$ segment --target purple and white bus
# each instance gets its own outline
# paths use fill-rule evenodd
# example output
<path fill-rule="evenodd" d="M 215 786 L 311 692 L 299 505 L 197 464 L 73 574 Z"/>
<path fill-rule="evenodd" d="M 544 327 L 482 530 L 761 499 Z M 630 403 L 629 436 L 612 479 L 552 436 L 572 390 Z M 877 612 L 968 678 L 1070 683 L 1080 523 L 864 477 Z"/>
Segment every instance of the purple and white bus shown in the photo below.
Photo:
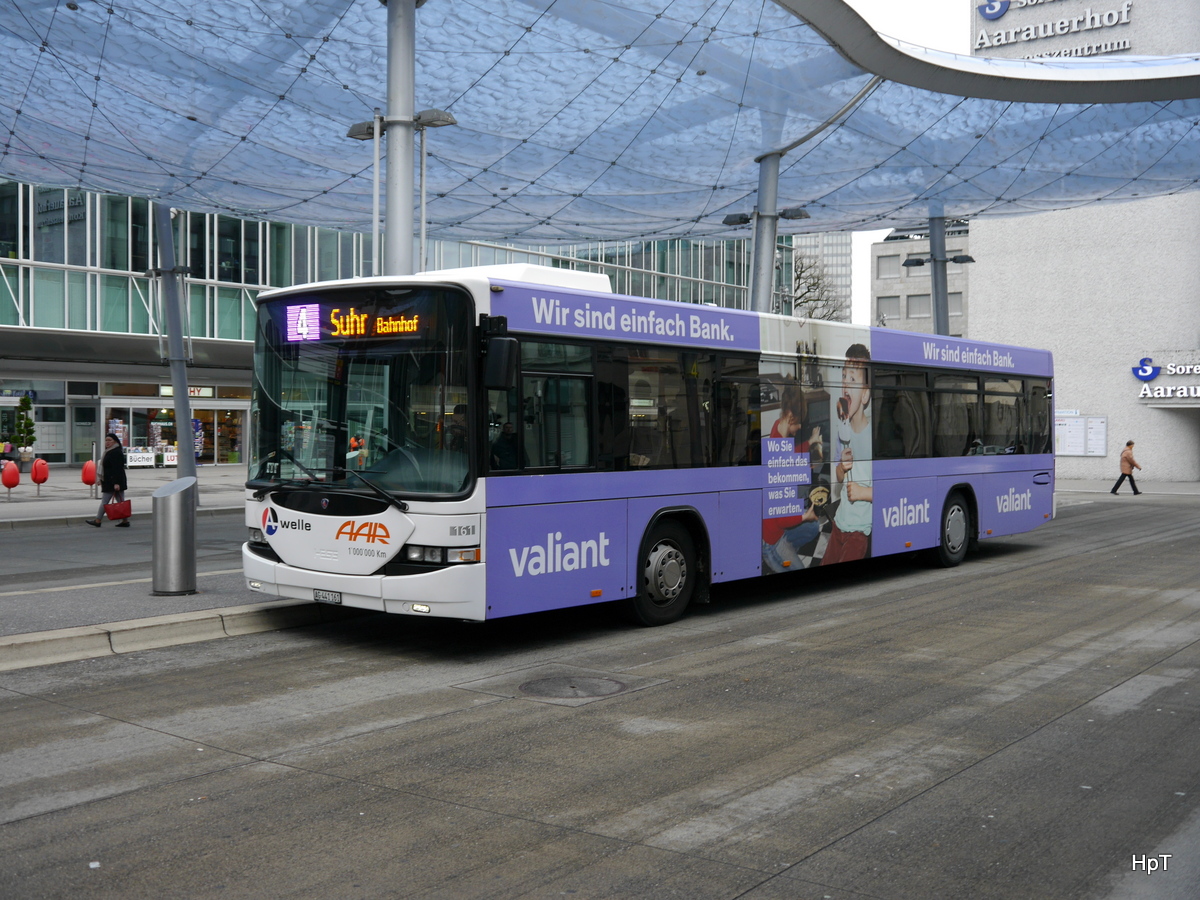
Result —
<path fill-rule="evenodd" d="M 944 566 L 958 565 L 973 541 L 1032 530 L 1053 517 L 1052 354 L 1041 350 L 612 294 L 604 276 L 526 264 L 306 285 L 262 294 L 258 303 L 244 570 L 249 588 L 262 593 L 403 614 L 480 620 L 616 600 L 638 621 L 652 626 L 675 620 L 716 583 L 920 549 Z"/>

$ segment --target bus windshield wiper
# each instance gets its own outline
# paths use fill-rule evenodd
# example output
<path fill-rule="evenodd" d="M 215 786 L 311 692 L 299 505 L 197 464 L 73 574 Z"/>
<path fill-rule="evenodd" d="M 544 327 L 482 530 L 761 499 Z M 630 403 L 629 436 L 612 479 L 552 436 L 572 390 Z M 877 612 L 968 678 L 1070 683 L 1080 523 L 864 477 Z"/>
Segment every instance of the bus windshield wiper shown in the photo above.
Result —
<path fill-rule="evenodd" d="M 291 452 L 279 446 L 271 455 L 282 455 L 288 459 L 308 477 L 308 481 L 295 478 L 285 479 L 272 484 L 269 488 L 255 489 L 254 500 L 260 500 L 269 492 L 281 487 L 302 487 L 317 484 L 321 476 L 298 460 Z"/>
<path fill-rule="evenodd" d="M 407 512 L 409 507 L 405 502 L 387 492 L 387 491 L 357 471 L 340 467 L 333 467 L 332 471 L 336 474 L 342 474 L 353 475 L 363 482 L 372 491 L 383 499 L 403 512 Z"/>

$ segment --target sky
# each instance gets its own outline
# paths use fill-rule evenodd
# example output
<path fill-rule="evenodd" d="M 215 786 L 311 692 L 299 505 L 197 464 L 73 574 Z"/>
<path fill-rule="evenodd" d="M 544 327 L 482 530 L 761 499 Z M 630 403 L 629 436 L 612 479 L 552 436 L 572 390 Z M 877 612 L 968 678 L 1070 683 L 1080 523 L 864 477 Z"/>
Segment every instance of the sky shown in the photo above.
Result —
<path fill-rule="evenodd" d="M 970 46 L 970 14 L 974 0 L 844 0 L 880 33 L 934 49 L 967 54 Z M 854 232 L 852 266 L 852 323 L 865 325 L 870 324 L 870 244 L 883 240 L 889 231 Z"/>

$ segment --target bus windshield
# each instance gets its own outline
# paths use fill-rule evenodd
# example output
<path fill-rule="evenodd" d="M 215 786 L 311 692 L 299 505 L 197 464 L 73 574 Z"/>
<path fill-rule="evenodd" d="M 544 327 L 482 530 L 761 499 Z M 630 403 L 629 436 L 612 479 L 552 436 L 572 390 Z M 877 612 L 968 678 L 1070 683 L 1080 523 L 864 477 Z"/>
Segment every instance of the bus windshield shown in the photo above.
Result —
<path fill-rule="evenodd" d="M 468 333 L 473 304 L 465 292 L 444 287 L 338 287 L 263 303 L 259 308 L 255 352 L 255 410 L 252 424 L 250 470 L 252 483 L 267 484 L 306 482 L 363 490 L 363 479 L 387 491 L 405 495 L 456 495 L 469 490 L 472 476 L 469 449 Z"/>

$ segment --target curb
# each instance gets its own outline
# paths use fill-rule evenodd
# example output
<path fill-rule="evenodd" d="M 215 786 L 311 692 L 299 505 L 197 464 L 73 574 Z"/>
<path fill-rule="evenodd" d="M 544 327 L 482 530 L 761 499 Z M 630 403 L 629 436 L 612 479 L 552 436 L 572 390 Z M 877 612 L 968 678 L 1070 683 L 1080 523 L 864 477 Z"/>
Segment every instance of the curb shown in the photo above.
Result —
<path fill-rule="evenodd" d="M 340 620 L 367 614 L 371 611 L 343 609 L 306 601 L 278 600 L 232 607 L 138 619 L 121 622 L 0 637 L 0 672 L 95 658 L 211 640 L 224 637 L 251 634 Z"/>
<path fill-rule="evenodd" d="M 53 527 L 83 527 L 86 513 L 78 513 L 73 515 L 63 516 L 59 515 L 20 519 L 0 520 L 0 531 L 21 529 L 46 526 Z M 237 506 L 209 507 L 201 507 L 196 510 L 196 517 L 211 517 L 245 513 L 245 504 Z M 149 522 L 153 517 L 151 512 L 133 513 L 130 519 L 135 522 Z"/>

